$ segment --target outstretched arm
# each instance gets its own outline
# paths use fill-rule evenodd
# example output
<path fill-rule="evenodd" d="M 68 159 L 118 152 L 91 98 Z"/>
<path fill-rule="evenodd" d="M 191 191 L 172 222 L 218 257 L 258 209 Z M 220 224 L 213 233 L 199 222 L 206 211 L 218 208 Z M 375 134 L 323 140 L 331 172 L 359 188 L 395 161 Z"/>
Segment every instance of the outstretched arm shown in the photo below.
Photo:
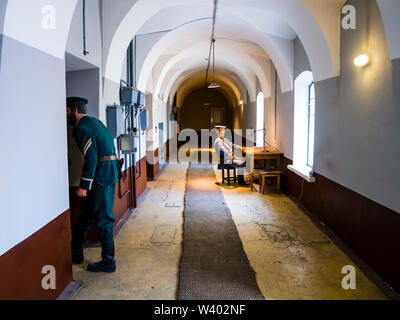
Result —
<path fill-rule="evenodd" d="M 97 165 L 97 149 L 95 141 L 88 133 L 86 130 L 81 129 L 77 128 L 74 132 L 74 137 L 83 155 L 85 160 L 82 172 L 82 175 L 79 187 L 84 190 L 91 190 L 94 179 L 95 174 Z"/>

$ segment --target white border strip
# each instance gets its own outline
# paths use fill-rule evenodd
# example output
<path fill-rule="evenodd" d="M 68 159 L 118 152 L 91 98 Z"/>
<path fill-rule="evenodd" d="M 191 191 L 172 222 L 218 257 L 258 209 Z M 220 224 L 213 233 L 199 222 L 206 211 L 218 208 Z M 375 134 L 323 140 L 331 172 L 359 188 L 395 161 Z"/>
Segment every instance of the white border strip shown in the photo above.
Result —
<path fill-rule="evenodd" d="M 293 172 L 300 176 L 301 177 L 305 180 L 310 183 L 315 183 L 315 177 L 307 175 L 296 168 L 292 165 L 288 165 L 288 169 Z"/>

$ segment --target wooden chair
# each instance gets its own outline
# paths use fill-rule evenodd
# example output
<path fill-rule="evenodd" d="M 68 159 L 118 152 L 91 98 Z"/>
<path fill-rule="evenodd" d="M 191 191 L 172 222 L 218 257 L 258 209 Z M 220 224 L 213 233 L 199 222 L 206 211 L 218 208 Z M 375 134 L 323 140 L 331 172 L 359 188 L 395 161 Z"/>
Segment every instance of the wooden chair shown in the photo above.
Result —
<path fill-rule="evenodd" d="M 281 178 L 282 172 L 278 171 L 265 171 L 261 173 L 261 185 L 260 192 L 262 192 L 262 194 L 265 194 L 266 179 L 269 178 L 276 178 L 277 180 L 277 191 L 280 192 L 281 180 Z"/>
<path fill-rule="evenodd" d="M 220 165 L 219 169 L 222 170 L 222 181 L 223 185 L 226 181 L 228 184 L 228 186 L 230 186 L 232 182 L 236 184 L 237 182 L 237 177 L 236 168 L 232 166 L 234 165 L 224 164 L 226 165 Z M 233 172 L 233 177 L 231 177 L 231 169 Z M 225 176 L 225 169 L 227 172 L 227 176 Z"/>
<path fill-rule="evenodd" d="M 226 184 L 224 183 L 227 182 L 229 187 L 231 184 L 231 182 L 237 183 L 237 176 L 236 167 L 232 164 L 225 164 L 224 161 L 224 156 L 223 154 L 224 153 L 220 154 L 220 162 L 218 166 L 218 170 L 222 170 L 222 184 Z M 227 172 L 227 178 L 225 175 L 225 169 Z M 231 177 L 231 171 L 233 171 L 233 177 Z"/>

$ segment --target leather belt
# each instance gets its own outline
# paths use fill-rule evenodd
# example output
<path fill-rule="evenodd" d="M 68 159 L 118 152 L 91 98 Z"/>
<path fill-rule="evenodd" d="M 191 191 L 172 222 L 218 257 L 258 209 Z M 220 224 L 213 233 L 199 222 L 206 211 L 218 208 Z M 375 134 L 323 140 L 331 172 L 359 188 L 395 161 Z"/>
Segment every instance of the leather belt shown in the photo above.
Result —
<path fill-rule="evenodd" d="M 108 156 L 102 157 L 97 160 L 100 162 L 106 162 L 111 161 L 118 160 L 118 157 L 115 155 L 111 156 Z"/>

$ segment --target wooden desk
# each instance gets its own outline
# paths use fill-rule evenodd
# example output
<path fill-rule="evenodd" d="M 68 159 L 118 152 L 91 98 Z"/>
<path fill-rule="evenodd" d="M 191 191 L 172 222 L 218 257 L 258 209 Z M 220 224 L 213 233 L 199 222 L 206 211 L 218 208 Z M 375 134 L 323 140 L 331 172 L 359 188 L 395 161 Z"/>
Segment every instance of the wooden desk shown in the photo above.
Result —
<path fill-rule="evenodd" d="M 259 170 L 260 180 L 260 187 L 259 191 L 263 193 L 265 192 L 266 178 L 271 177 L 276 178 L 277 182 L 277 189 L 280 193 L 280 186 L 283 162 L 283 158 L 284 154 L 281 152 L 268 147 L 266 152 L 263 148 L 254 148 L 254 150 L 250 150 L 246 152 L 246 148 L 244 151 L 247 153 L 247 157 L 253 158 L 254 161 L 261 160 L 265 163 L 262 168 L 254 168 L 255 170 Z M 254 170 L 250 175 L 251 187 L 251 191 L 254 187 Z M 276 161 L 276 166 L 267 166 L 266 162 L 271 160 Z M 267 171 L 262 170 L 267 168 Z"/>
<path fill-rule="evenodd" d="M 264 162 L 264 168 L 259 168 L 257 169 L 262 169 L 266 168 L 266 161 L 272 160 L 276 160 L 277 166 L 278 167 L 274 168 L 274 171 L 282 171 L 282 164 L 284 153 L 278 151 L 271 148 L 267 148 L 268 152 L 264 152 L 264 148 L 254 148 L 254 153 L 250 151 L 251 152 L 246 152 L 247 155 L 255 160 L 263 160 Z"/>

